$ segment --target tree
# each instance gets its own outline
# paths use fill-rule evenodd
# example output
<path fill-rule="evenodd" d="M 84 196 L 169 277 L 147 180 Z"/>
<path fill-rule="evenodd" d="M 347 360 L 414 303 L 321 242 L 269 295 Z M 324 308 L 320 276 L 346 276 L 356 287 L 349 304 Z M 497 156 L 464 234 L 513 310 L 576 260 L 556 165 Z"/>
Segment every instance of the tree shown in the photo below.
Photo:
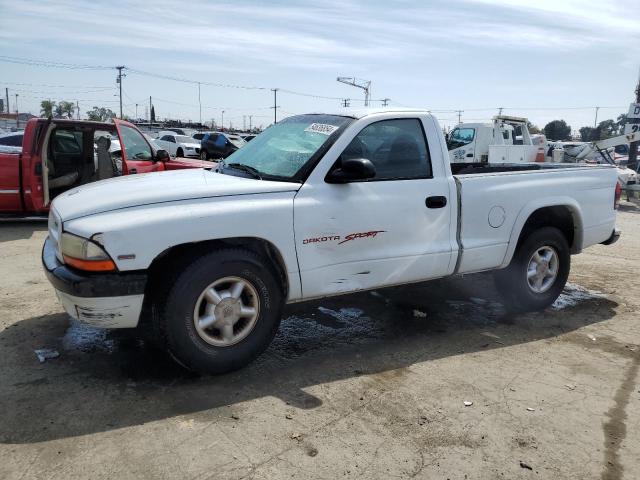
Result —
<path fill-rule="evenodd" d="M 563 120 L 554 120 L 545 125 L 544 130 L 547 139 L 556 141 L 565 140 L 569 140 L 571 133 L 571 127 Z"/>
<path fill-rule="evenodd" d="M 539 127 L 536 126 L 536 125 L 529 121 L 527 121 L 527 127 L 530 133 L 533 134 L 538 134 L 542 133 Z"/>
<path fill-rule="evenodd" d="M 56 110 L 56 116 L 62 117 L 66 116 L 68 118 L 72 118 L 75 111 L 75 103 L 68 101 L 59 101 Z"/>
<path fill-rule="evenodd" d="M 613 136 L 617 135 L 618 129 L 618 124 L 613 120 L 609 119 L 599 123 L 596 129 L 598 138 L 595 140 L 600 140 L 609 138 Z"/>
<path fill-rule="evenodd" d="M 580 137 L 581 135 L 581 140 L 584 142 L 592 141 L 595 139 L 596 133 L 597 133 L 595 128 L 586 126 L 579 129 Z"/>
<path fill-rule="evenodd" d="M 86 112 L 87 114 L 88 120 L 95 121 L 106 121 L 117 116 L 112 110 L 107 108 L 94 106 L 92 110 Z"/>
<path fill-rule="evenodd" d="M 53 116 L 53 112 L 56 106 L 56 102 L 55 101 L 47 100 L 43 100 L 41 103 L 41 116 L 46 117 L 51 117 Z"/>

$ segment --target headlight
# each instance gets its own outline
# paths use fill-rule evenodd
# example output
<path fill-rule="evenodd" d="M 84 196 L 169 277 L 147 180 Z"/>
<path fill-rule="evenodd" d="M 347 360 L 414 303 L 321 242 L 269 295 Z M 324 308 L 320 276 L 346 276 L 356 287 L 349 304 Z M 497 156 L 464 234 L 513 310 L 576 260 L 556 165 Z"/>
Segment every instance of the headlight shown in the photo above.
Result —
<path fill-rule="evenodd" d="M 98 243 L 69 233 L 63 233 L 61 236 L 61 250 L 65 263 L 78 269 L 90 271 L 112 271 L 116 270 L 116 266 L 109 256 Z M 99 240 L 99 236 L 93 236 L 94 239 Z"/>

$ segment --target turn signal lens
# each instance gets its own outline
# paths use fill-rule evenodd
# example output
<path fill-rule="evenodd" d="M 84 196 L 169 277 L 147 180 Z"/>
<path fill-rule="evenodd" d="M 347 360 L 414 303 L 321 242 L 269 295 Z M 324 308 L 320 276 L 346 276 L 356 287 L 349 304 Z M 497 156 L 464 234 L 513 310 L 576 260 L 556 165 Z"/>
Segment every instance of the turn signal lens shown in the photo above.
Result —
<path fill-rule="evenodd" d="M 116 271 L 116 266 L 112 260 L 83 260 L 63 255 L 64 260 L 66 264 L 73 267 L 81 270 L 90 271 L 99 271 L 103 272 L 108 271 Z"/>

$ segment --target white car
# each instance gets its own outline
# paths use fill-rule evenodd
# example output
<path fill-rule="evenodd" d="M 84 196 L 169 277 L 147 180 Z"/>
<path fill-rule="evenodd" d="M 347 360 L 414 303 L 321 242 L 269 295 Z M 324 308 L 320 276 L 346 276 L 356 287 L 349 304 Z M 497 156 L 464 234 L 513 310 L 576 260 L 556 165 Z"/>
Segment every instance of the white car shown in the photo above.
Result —
<path fill-rule="evenodd" d="M 190 157 L 199 158 L 200 154 L 200 143 L 191 137 L 172 133 L 165 133 L 165 134 L 156 139 L 155 138 L 155 143 L 158 147 L 167 151 L 172 157 Z"/>
<path fill-rule="evenodd" d="M 619 194 L 615 168 L 608 165 L 499 164 L 480 165 L 464 174 L 465 164 L 450 163 L 442 128 L 426 110 L 387 109 L 292 116 L 278 123 L 218 164 L 218 172 L 196 169 L 124 177 L 86 185 L 56 196 L 51 208 L 48 237 L 42 253 L 45 272 L 65 310 L 80 321 L 106 328 L 135 328 L 154 333 L 177 360 L 191 368 L 212 373 L 227 372 L 247 364 L 268 347 L 279 326 L 284 304 L 492 269 L 505 305 L 518 311 L 541 310 L 552 304 L 562 291 L 570 272 L 570 256 L 598 243 L 611 244 L 618 239 L 615 208 Z"/>

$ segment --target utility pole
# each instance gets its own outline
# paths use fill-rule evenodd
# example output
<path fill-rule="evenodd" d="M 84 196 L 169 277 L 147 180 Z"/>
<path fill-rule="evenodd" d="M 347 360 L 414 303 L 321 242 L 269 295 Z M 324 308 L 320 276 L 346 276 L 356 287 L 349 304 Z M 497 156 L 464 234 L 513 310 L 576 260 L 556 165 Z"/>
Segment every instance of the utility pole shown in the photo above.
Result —
<path fill-rule="evenodd" d="M 243 115 L 243 131 L 246 131 L 246 115 Z"/>
<path fill-rule="evenodd" d="M 252 131 L 252 115 L 249 115 L 249 131 Z"/>
<path fill-rule="evenodd" d="M 201 84 L 202 83 L 198 82 L 198 92 L 199 112 L 199 124 L 202 125 L 202 114 L 201 95 Z"/>
<path fill-rule="evenodd" d="M 499 109 L 498 115 L 500 116 L 502 115 L 503 107 L 499 107 L 498 111 Z"/>
<path fill-rule="evenodd" d="M 19 94 L 17 92 L 15 95 L 15 102 L 16 120 L 16 128 L 19 128 L 19 119 L 18 102 L 18 98 Z"/>
<path fill-rule="evenodd" d="M 224 116 L 225 110 L 222 110 L 221 113 L 221 131 L 224 132 Z"/>
<path fill-rule="evenodd" d="M 6 109 L 7 113 L 10 113 L 9 97 L 8 88 L 5 88 L 6 96 Z"/>
<path fill-rule="evenodd" d="M 595 109 L 595 113 L 594 128 L 597 128 L 597 126 L 598 112 L 600 107 L 596 106 Z"/>
<path fill-rule="evenodd" d="M 640 169 L 640 165 L 638 162 L 638 156 L 639 142 L 631 142 L 630 144 L 628 162 L 628 167 L 633 169 L 637 171 Z M 635 99 L 636 103 L 640 103 L 640 69 L 639 71 L 638 82 L 635 91 Z"/>
<path fill-rule="evenodd" d="M 135 106 L 135 118 L 137 121 L 138 117 L 138 103 L 136 103 Z"/>
<path fill-rule="evenodd" d="M 463 112 L 463 110 L 457 110 L 458 120 L 458 124 L 462 123 L 461 120 L 461 115 Z"/>
<path fill-rule="evenodd" d="M 76 103 L 77 119 L 78 120 L 80 120 L 80 115 L 79 102 L 77 99 Z"/>
<path fill-rule="evenodd" d="M 342 100 L 342 106 L 345 107 L 345 108 L 350 106 L 350 99 L 346 98 Z"/>
<path fill-rule="evenodd" d="M 150 95 L 149 100 L 149 116 L 148 121 L 149 119 L 149 123 L 151 126 L 151 121 L 152 103 L 152 98 Z"/>
<path fill-rule="evenodd" d="M 120 115 L 120 119 L 124 118 L 123 117 L 122 98 L 122 80 L 123 76 L 127 76 L 122 74 L 122 70 L 127 67 L 123 66 L 116 66 L 118 67 L 114 67 L 118 70 L 117 84 L 118 82 L 119 88 L 119 93 Z"/>
<path fill-rule="evenodd" d="M 382 107 L 387 107 L 390 100 L 389 98 L 386 98 L 382 99 Z"/>
<path fill-rule="evenodd" d="M 277 104 L 277 91 L 280 89 L 276 88 L 273 88 L 275 89 L 271 89 L 274 93 L 274 106 L 272 107 L 270 107 L 274 109 L 274 124 L 278 123 L 277 122 L 277 110 L 279 107 Z"/>

